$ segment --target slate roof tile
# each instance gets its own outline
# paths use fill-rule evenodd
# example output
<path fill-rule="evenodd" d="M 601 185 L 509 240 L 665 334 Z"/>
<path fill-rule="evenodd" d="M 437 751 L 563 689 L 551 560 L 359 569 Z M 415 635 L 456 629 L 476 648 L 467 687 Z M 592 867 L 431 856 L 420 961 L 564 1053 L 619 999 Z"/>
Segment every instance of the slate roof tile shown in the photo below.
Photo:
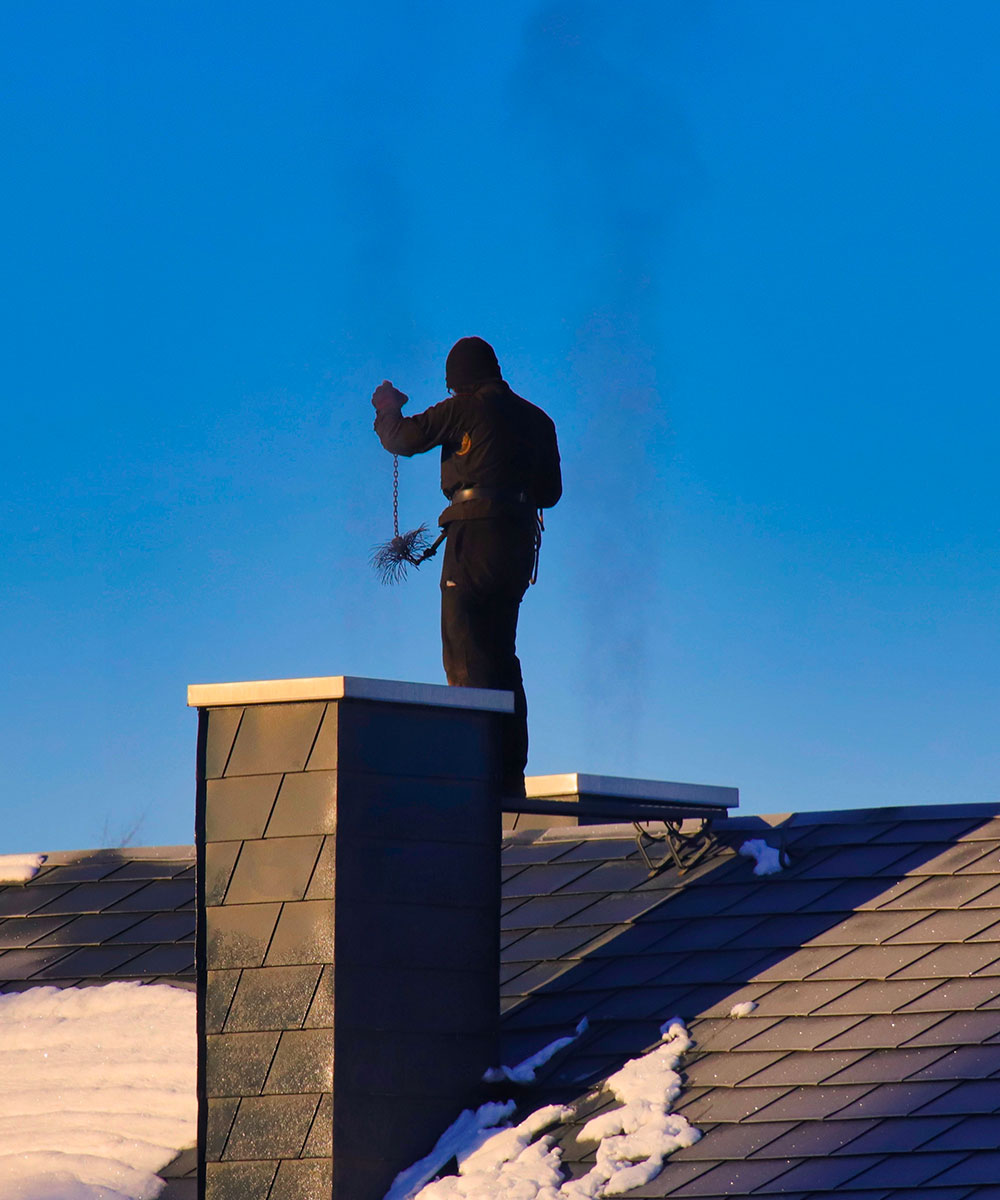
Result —
<path fill-rule="evenodd" d="M 961 872 L 967 867 L 995 851 L 992 843 L 968 841 L 948 844 L 940 848 L 922 864 L 914 869 L 912 873 L 916 875 L 950 875 Z"/>
<path fill-rule="evenodd" d="M 930 913 L 885 939 L 890 943 L 924 943 L 964 941 L 986 930 L 1000 918 L 998 911 L 991 909 L 959 909 Z M 889 912 L 880 912 L 879 916 L 889 916 Z"/>
<path fill-rule="evenodd" d="M 947 1046 L 977 1045 L 990 1041 L 995 1043 L 1000 1036 L 1000 1011 L 985 1011 L 972 1013 L 959 1012 L 945 1018 L 930 1028 L 910 1040 L 909 1045 Z"/>
<path fill-rule="evenodd" d="M 515 839 L 504 839 L 502 857 L 504 867 L 550 862 L 565 854 L 572 843 L 562 843 L 554 841 L 543 842 L 519 842 Z"/>
<path fill-rule="evenodd" d="M 121 857 L 96 857 L 82 856 L 79 862 L 65 864 L 47 865 L 42 873 L 46 883 L 68 884 L 101 880 L 116 870 L 122 863 Z"/>
<path fill-rule="evenodd" d="M 106 906 L 110 911 L 163 912 L 182 907 L 191 897 L 190 883 L 186 880 L 168 879 L 149 882 L 137 890 L 130 888 L 129 894 L 122 899 Z"/>
<path fill-rule="evenodd" d="M 963 1081 L 953 1087 L 948 1084 L 921 1084 L 908 1086 L 933 1087 L 942 1087 L 948 1090 L 930 1100 L 920 1108 L 921 1115 L 932 1115 L 945 1114 L 966 1115 L 992 1113 L 1000 1112 L 1000 1085 L 994 1080 Z"/>
<path fill-rule="evenodd" d="M 868 844 L 883 834 L 899 825 L 898 820 L 889 820 L 868 822 L 858 821 L 847 824 L 837 823 L 818 824 L 802 832 L 800 844 L 803 848 L 840 847 L 846 845 Z"/>
<path fill-rule="evenodd" d="M 921 877 L 904 876 L 875 890 L 868 886 L 868 894 L 861 897 L 853 907 L 861 910 L 880 909 L 894 900 L 906 895 L 920 885 Z M 857 885 L 864 881 L 856 880 L 844 882 L 837 890 L 848 896 L 853 891 L 857 895 Z M 851 883 L 855 885 L 852 890 Z"/>
<path fill-rule="evenodd" d="M 817 1187 L 825 1192 L 841 1187 L 884 1160 L 877 1156 L 862 1156 L 847 1154 L 836 1158 L 810 1158 L 796 1164 L 786 1174 L 781 1176 L 777 1186 L 772 1182 L 770 1186 L 758 1188 L 762 1194 L 795 1189 L 806 1191 Z"/>
<path fill-rule="evenodd" d="M 676 955 L 671 956 L 667 952 L 673 949 L 673 940 L 670 934 L 665 934 L 663 925 L 643 923 L 628 930 L 628 936 L 617 943 L 604 949 L 599 957 L 632 957 L 640 954 L 650 958 L 659 957 L 664 963 L 678 959 Z M 569 927 L 571 923 L 567 921 L 563 927 Z"/>
<path fill-rule="evenodd" d="M 62 956 L 59 960 L 37 971 L 32 977 L 41 980 L 76 976 L 85 977 L 102 977 L 137 956 L 137 947 L 104 946 L 88 946 L 73 950 L 69 955 Z M 0 960 L 0 974 L 3 970 L 3 962 Z M 193 948 L 191 955 L 193 967 Z"/>
<path fill-rule="evenodd" d="M 719 916 L 708 919 L 693 917 L 684 921 L 675 921 L 669 935 L 671 946 L 675 951 L 713 949 L 725 946 L 760 923 L 760 917 Z M 652 910 L 644 915 L 643 922 L 653 924 L 670 915 L 669 908 L 662 911 Z"/>
<path fill-rule="evenodd" d="M 926 1152 L 918 1154 L 892 1155 L 852 1178 L 852 1186 L 863 1187 L 873 1187 L 914 1188 L 933 1179 L 963 1160 L 965 1156 L 963 1152 L 941 1153 Z"/>
<path fill-rule="evenodd" d="M 751 1160 L 733 1161 L 722 1163 L 666 1194 L 681 1197 L 695 1196 L 732 1195 L 741 1196 L 761 1189 L 796 1165 L 795 1160 Z"/>
<path fill-rule="evenodd" d="M 688 1027 L 694 1038 L 697 1048 L 703 1052 L 709 1051 L 718 1052 L 729 1051 L 743 1045 L 777 1023 L 775 1017 L 763 1018 L 751 1016 L 737 1020 L 729 1019 L 696 1019 L 688 1021 Z"/>
<path fill-rule="evenodd" d="M 886 979 L 897 974 L 904 968 L 937 948 L 929 945 L 882 946 L 862 947 L 844 952 L 842 947 L 835 960 L 818 968 L 814 974 L 821 979 Z M 914 972 L 914 978 L 928 977 Z"/>
<path fill-rule="evenodd" d="M 792 1119 L 801 1114 L 791 1112 L 778 1115 L 776 1102 L 792 1093 L 794 1089 L 786 1087 L 763 1087 L 713 1088 L 705 1092 L 682 1093 L 675 1110 L 682 1113 L 694 1124 L 704 1121 L 717 1122 L 729 1122 L 753 1120 L 766 1109 L 776 1109 L 761 1120 L 776 1121 Z"/>
<path fill-rule="evenodd" d="M 984 821 L 964 834 L 961 840 L 985 840 L 1000 841 L 1000 817 L 993 817 Z"/>
<path fill-rule="evenodd" d="M 986 1149 L 993 1150 L 1000 1146 L 1000 1115 L 972 1116 L 959 1121 L 952 1118 L 939 1118 L 952 1121 L 947 1129 L 935 1136 L 935 1147 L 942 1150 L 963 1150 Z M 931 1118 L 913 1118 L 914 1121 L 929 1121 Z"/>
<path fill-rule="evenodd" d="M 857 1126 L 867 1125 L 867 1129 L 861 1132 L 861 1136 L 848 1147 L 850 1153 L 865 1154 L 906 1154 L 932 1142 L 938 1149 L 952 1149 L 965 1148 L 942 1144 L 942 1134 L 954 1127 L 956 1121 L 951 1117 L 927 1117 L 912 1116 L 904 1118 L 890 1118 L 865 1122 L 857 1120 L 848 1123 Z"/>
<path fill-rule="evenodd" d="M 837 1015 L 831 1006 L 838 999 L 858 986 L 854 980 L 839 980 L 803 981 L 780 983 L 758 996 L 744 995 L 742 991 L 736 1000 L 751 999 L 757 1004 L 755 1015 L 759 1017 L 770 1016 L 804 1016 L 808 1014 Z M 872 1009 L 846 1006 L 840 1011 L 861 1016 Z"/>
<path fill-rule="evenodd" d="M 974 942 L 987 941 L 1000 942 L 1000 909 L 982 909 L 985 913 L 995 922 L 973 935 L 968 940 Z M 962 912 L 972 912 L 972 909 L 967 909 Z"/>
<path fill-rule="evenodd" d="M 818 1013 L 827 1014 L 847 1013 L 861 1015 L 910 1011 L 911 1005 L 915 1008 L 920 998 L 935 988 L 935 982 L 928 980 L 894 980 L 869 980 L 859 984 L 855 981 L 841 981 L 847 989 L 818 1009 Z M 939 1011 L 932 1007 L 925 1011 Z"/>
<path fill-rule="evenodd" d="M 671 1163 L 692 1160 L 696 1161 L 731 1158 L 744 1158 L 773 1146 L 792 1130 L 802 1127 L 792 1122 L 759 1122 L 751 1124 L 732 1123 L 716 1125 L 703 1131 L 703 1137 L 692 1146 L 676 1151 L 670 1158 Z"/>
<path fill-rule="evenodd" d="M 630 888 L 647 880 L 648 876 L 647 870 L 642 862 L 624 861 L 616 861 L 595 865 L 591 862 L 567 864 L 573 868 L 580 866 L 584 871 L 558 889 L 561 894 L 581 892 L 603 894 Z M 559 866 L 566 860 L 560 860 Z"/>
<path fill-rule="evenodd" d="M 31 948 L 7 950 L 0 955 L 0 980 L 30 980 L 44 968 L 67 956 L 69 952 L 66 947 L 35 947 Z"/>
<path fill-rule="evenodd" d="M 98 913 L 125 899 L 143 886 L 139 881 L 116 881 L 78 883 L 48 902 L 40 912 L 46 915 L 76 915 L 86 913 Z M 189 885 L 185 891 L 190 892 Z"/>
<path fill-rule="evenodd" d="M 174 945 L 162 945 L 146 947 L 129 947 L 130 950 L 144 950 L 138 956 L 130 959 L 123 965 L 107 972 L 107 976 L 150 976 L 192 974 L 194 970 L 194 946 L 190 943 L 178 943 Z"/>
<path fill-rule="evenodd" d="M 533 930 L 517 940 L 502 952 L 503 962 L 532 961 L 569 956 L 594 938 L 600 931 L 600 927 L 588 926 L 571 926 L 561 925 L 557 927 Z"/>
<path fill-rule="evenodd" d="M 797 986 L 766 981 L 757 983 L 751 982 L 739 985 L 732 991 L 725 989 L 721 995 L 703 989 L 695 989 L 692 994 L 692 998 L 695 1002 L 694 1007 L 689 1005 L 684 1011 L 690 1013 L 695 1013 L 704 1018 L 714 1018 L 729 1017 L 732 1008 L 736 1003 L 749 1002 L 761 1004 L 763 1000 L 783 988 Z M 754 1013 L 757 1017 L 788 1015 L 780 1007 L 773 1010 L 765 1011 L 759 1010 Z M 803 1015 L 799 1008 L 792 1008 L 792 1015 Z"/>
<path fill-rule="evenodd" d="M 823 1049 L 871 1049 L 897 1047 L 905 1043 L 914 1044 L 911 1040 L 941 1021 L 940 1014 L 913 1014 L 876 1015 L 865 1019 L 824 1043 Z"/>
<path fill-rule="evenodd" d="M 69 891 L 72 885 L 56 885 L 34 884 L 30 886 L 17 885 L 0 888 L 0 917 L 24 916 L 35 912 Z"/>
<path fill-rule="evenodd" d="M 662 1197 L 675 1194 L 676 1189 L 713 1169 L 711 1162 L 694 1160 L 680 1161 L 671 1156 L 660 1175 L 650 1183 L 629 1193 L 630 1197 L 640 1200 L 645 1197 Z"/>
<path fill-rule="evenodd" d="M 995 874 L 1000 868 L 1000 843 L 995 842 L 981 843 L 967 843 L 971 846 L 986 847 L 986 853 L 980 857 L 973 860 L 959 869 L 957 873 L 962 875 L 979 874 Z"/>
<path fill-rule="evenodd" d="M 178 942 L 183 941 L 194 942 L 196 917 L 194 913 L 188 911 L 156 913 L 134 924 L 130 924 L 121 932 L 114 934 L 108 941 L 128 943 Z M 116 914 L 104 914 L 110 916 Z"/>
<path fill-rule="evenodd" d="M 519 869 L 515 875 L 503 883 L 502 890 L 504 897 L 509 898 L 520 896 L 546 896 L 555 892 L 575 879 L 590 871 L 592 864 L 584 863 L 563 863 L 555 862 L 542 865 L 532 865 Z"/>
<path fill-rule="evenodd" d="M 1000 1007 L 1000 980 L 996 977 L 979 977 L 972 979 L 962 979 L 948 980 L 942 983 L 933 983 L 928 990 L 925 985 L 929 981 L 918 981 L 924 989 L 913 999 L 901 1007 L 900 1011 L 921 1011 L 952 1012 L 958 1009 L 974 1010 Z"/>
<path fill-rule="evenodd" d="M 1000 1149 L 972 1154 L 966 1157 L 959 1163 L 947 1169 L 933 1180 L 935 1185 L 951 1185 L 983 1184 L 996 1185 L 1000 1177 Z"/>
<path fill-rule="evenodd" d="M 59 928 L 40 940 L 40 944 L 57 946 L 90 945 L 98 945 L 136 924 L 141 918 L 136 914 L 119 914 L 98 913 L 81 916 L 71 920 L 66 914 L 61 918 Z"/>
<path fill-rule="evenodd" d="M 710 1087 L 732 1086 L 745 1081 L 758 1072 L 773 1064 L 775 1056 L 769 1052 L 743 1052 L 736 1054 L 710 1053 L 688 1058 L 683 1066 L 687 1084 Z"/>
<path fill-rule="evenodd" d="M 588 978 L 588 985 L 593 988 L 610 988 L 615 989 L 641 986 L 648 984 L 664 974 L 664 959 L 659 956 L 645 958 L 641 957 L 609 960 L 605 958 L 592 960 L 597 970 Z"/>
<path fill-rule="evenodd" d="M 912 1075 L 913 1079 L 949 1079 L 957 1081 L 1000 1076 L 1000 1044 L 982 1045 L 961 1045 L 952 1049 L 917 1072 Z"/>
<path fill-rule="evenodd" d="M 896 973 L 897 978 L 947 978 L 967 976 L 986 970 L 1000 959 L 1000 945 L 993 943 L 965 943 L 961 944 L 948 944 L 934 948 Z"/>
<path fill-rule="evenodd" d="M 588 1005 L 584 1012 L 595 1018 L 627 1019 L 658 1016 L 662 1019 L 679 1011 L 693 1011 L 684 998 L 692 994 L 686 987 L 643 987 L 609 991 L 603 990 L 579 994 L 586 997 Z"/>
<path fill-rule="evenodd" d="M 895 824 L 888 830 L 875 836 L 872 840 L 876 842 L 896 841 L 924 846 L 937 842 L 951 843 L 982 826 L 982 819 L 967 815 L 959 818 L 943 817 L 939 819 L 908 819 Z"/>
<path fill-rule="evenodd" d="M 855 1083 L 872 1083 L 891 1084 L 905 1080 L 946 1054 L 940 1046 L 910 1049 L 900 1049 L 892 1048 L 875 1050 L 847 1067 L 829 1082 L 850 1084 Z"/>
<path fill-rule="evenodd" d="M 572 861 L 605 862 L 634 857 L 637 862 L 642 863 L 634 839 L 586 839 L 575 844 L 569 843 L 570 849 L 562 849 L 560 861 L 568 862 Z"/>
<path fill-rule="evenodd" d="M 971 900 L 967 901 L 963 907 L 968 908 L 973 908 L 982 907 L 995 909 L 1000 907 L 1000 884 L 987 890 Z"/>
<path fill-rule="evenodd" d="M 749 1086 L 772 1086 L 813 1085 L 836 1081 L 848 1083 L 859 1081 L 844 1077 L 844 1071 L 863 1057 L 861 1052 L 827 1053 L 813 1050 L 793 1052 L 772 1061 L 770 1065 L 743 1081 Z"/>
<path fill-rule="evenodd" d="M 600 897 L 578 912 L 565 918 L 564 923 L 568 925 L 580 923 L 614 923 L 634 921 L 646 912 L 660 903 L 654 893 L 627 892 Z M 671 933 L 671 945 L 674 940 Z"/>
<path fill-rule="evenodd" d="M 772 1025 L 743 1044 L 740 1048 L 750 1050 L 789 1051 L 814 1049 L 820 1046 L 829 1049 L 837 1049 L 837 1045 L 826 1045 L 838 1041 L 838 1035 L 845 1035 L 846 1031 L 859 1023 L 857 1017 L 827 1016 L 790 1017 Z M 850 1049 L 856 1048 L 846 1044 L 843 1048 Z"/>
<path fill-rule="evenodd" d="M 874 1087 L 864 1084 L 858 1086 L 865 1088 L 865 1093 L 835 1111 L 838 1117 L 849 1119 L 856 1117 L 903 1117 L 922 1109 L 928 1115 L 935 1115 L 935 1111 L 930 1108 L 930 1104 L 952 1088 L 950 1084 L 938 1082 L 889 1082 Z"/>
<path fill-rule="evenodd" d="M 891 909 L 921 909 L 931 911 L 940 909 L 959 908 L 989 891 L 992 887 L 991 876 L 935 876 L 927 879 L 921 879 L 914 888 L 891 900 L 883 907 Z"/>
<path fill-rule="evenodd" d="M 867 877 L 892 872 L 893 867 L 908 856 L 908 848 L 900 845 L 870 845 L 854 846 L 842 849 L 813 864 L 810 871 L 810 878 L 823 879 L 827 878 L 836 879 Z"/>
<path fill-rule="evenodd" d="M 771 978 L 766 972 L 757 973 L 755 969 L 762 961 L 760 950 L 744 951 L 733 949 L 690 954 L 686 956 L 662 956 L 660 960 L 664 968 L 662 977 L 654 977 L 660 982 L 689 983 L 724 983 L 734 981 Z M 781 977 L 780 967 L 777 976 Z"/>
<path fill-rule="evenodd" d="M 532 898 L 515 904 L 513 910 L 501 917 L 501 929 L 535 929 L 559 923 L 592 903 L 590 897 L 561 895 Z"/>
<path fill-rule="evenodd" d="M 594 971 L 594 966 L 590 964 L 584 967 L 572 961 L 561 961 L 557 960 L 525 965 L 525 970 L 519 973 L 506 986 L 501 988 L 501 993 L 508 995 L 524 995 L 543 986 L 552 985 L 555 981 L 569 972 L 580 973 L 580 979 L 588 977 L 582 973 L 586 970 Z"/>
<path fill-rule="evenodd" d="M 107 877 L 115 880 L 128 879 L 148 880 L 162 878 L 189 878 L 194 876 L 194 868 L 188 859 L 153 859 L 131 859 L 114 869 Z"/>
<path fill-rule="evenodd" d="M 755 974 L 753 978 L 757 980 L 796 981 L 814 977 L 818 979 L 835 978 L 859 979 L 865 975 L 856 973 L 856 969 L 835 970 L 837 962 L 863 951 L 853 951 L 841 946 L 811 946 L 801 948 L 781 957 L 775 962 Z"/>
<path fill-rule="evenodd" d="M 852 913 L 849 917 L 826 930 L 812 936 L 810 945 L 839 945 L 843 946 L 878 945 L 899 934 L 919 921 L 919 913 L 876 910 Z"/>
<path fill-rule="evenodd" d="M 47 917 L 42 916 L 9 919 L 0 923 L 0 949 L 24 948 L 31 945 L 69 923 L 70 918 L 66 916 L 58 916 Z"/>

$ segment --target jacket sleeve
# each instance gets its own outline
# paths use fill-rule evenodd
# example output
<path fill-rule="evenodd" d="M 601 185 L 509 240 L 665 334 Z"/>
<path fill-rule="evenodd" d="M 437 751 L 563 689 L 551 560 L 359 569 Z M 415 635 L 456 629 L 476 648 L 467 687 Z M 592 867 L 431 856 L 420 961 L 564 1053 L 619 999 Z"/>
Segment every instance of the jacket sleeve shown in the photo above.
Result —
<path fill-rule="evenodd" d="M 399 409 L 382 410 L 375 419 L 374 428 L 384 448 L 391 453 L 409 457 L 429 450 L 452 440 L 454 417 L 452 398 L 449 398 L 419 414 L 405 418 Z"/>
<path fill-rule="evenodd" d="M 536 477 L 534 487 L 534 499 L 539 508 L 547 508 L 555 506 L 562 494 L 561 466 L 555 427 L 551 419 L 545 416 L 546 427 L 541 442 L 541 450 L 536 466 Z"/>

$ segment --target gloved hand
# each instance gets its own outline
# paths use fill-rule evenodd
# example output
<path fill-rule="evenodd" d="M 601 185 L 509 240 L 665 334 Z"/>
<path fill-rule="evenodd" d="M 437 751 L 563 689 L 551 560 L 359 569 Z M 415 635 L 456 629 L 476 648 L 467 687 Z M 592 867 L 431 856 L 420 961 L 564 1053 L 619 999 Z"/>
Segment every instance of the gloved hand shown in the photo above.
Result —
<path fill-rule="evenodd" d="M 395 388 L 390 381 L 386 380 L 375 389 L 372 398 L 372 403 L 376 410 L 380 414 L 385 411 L 399 411 L 408 401 L 408 396 Z"/>

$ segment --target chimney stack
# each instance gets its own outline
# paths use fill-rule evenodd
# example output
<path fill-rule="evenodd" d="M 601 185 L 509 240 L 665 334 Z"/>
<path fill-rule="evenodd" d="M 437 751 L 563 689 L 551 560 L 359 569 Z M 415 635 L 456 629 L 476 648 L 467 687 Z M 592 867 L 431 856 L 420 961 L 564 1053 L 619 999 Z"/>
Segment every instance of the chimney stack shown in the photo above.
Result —
<path fill-rule="evenodd" d="M 497 1062 L 500 814 L 497 791 L 501 716 L 514 708 L 511 693 L 343 677 L 191 686 L 187 702 L 199 710 L 197 785 L 200 1190 L 210 1200 L 381 1200 L 397 1172 L 425 1154 L 461 1109 L 475 1103 L 482 1071 Z"/>

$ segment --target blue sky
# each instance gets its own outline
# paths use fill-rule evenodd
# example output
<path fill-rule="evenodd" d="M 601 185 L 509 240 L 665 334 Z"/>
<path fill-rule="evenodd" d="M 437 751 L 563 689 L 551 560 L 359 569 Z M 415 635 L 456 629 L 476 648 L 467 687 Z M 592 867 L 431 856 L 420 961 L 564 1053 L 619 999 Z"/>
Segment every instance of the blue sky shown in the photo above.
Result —
<path fill-rule="evenodd" d="M 561 434 L 566 498 L 550 515 L 539 580 L 523 605 L 519 644 L 531 709 L 531 773 L 571 770 L 738 785 L 748 812 L 997 799 L 998 504 L 996 370 L 1000 8 L 988 3 L 731 0 L 727 2 L 345 4 L 6 2 L 0 11 L 9 82 L 0 106 L 8 183 L 0 194 L 7 272 L 2 304 L 3 693 L 0 704 L 7 851 L 192 840 L 195 716 L 184 707 L 187 683 L 336 674 L 441 681 L 435 569 L 383 590 L 366 565 L 370 546 L 391 533 L 391 462 L 371 432 L 370 390 L 388 376 L 421 408 L 442 398 L 444 355 L 459 335 L 488 337 L 512 386 L 551 413 Z M 434 455 L 401 464 L 402 524 L 433 521 L 441 507 Z"/>

